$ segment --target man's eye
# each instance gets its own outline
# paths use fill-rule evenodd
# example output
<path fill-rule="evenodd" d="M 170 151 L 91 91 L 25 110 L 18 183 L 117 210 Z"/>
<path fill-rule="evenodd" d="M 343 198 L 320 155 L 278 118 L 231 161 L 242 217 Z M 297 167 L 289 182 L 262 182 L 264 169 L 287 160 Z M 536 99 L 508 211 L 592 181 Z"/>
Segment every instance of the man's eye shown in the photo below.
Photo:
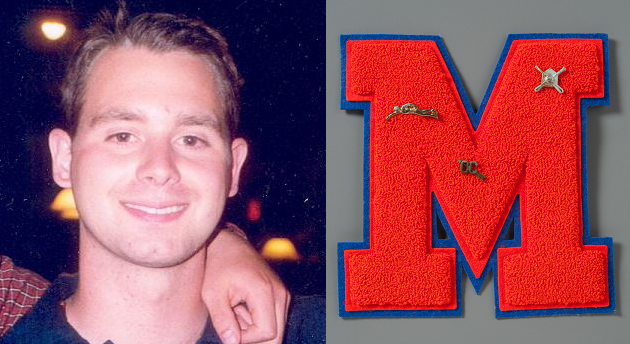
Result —
<path fill-rule="evenodd" d="M 132 134 L 127 132 L 121 132 L 112 135 L 108 137 L 108 140 L 113 140 L 118 143 L 128 143 L 132 141 Z"/>
<path fill-rule="evenodd" d="M 199 147 L 207 145 L 206 141 L 205 141 L 198 137 L 196 136 L 189 135 L 181 137 L 181 141 L 184 145 L 192 147 Z"/>

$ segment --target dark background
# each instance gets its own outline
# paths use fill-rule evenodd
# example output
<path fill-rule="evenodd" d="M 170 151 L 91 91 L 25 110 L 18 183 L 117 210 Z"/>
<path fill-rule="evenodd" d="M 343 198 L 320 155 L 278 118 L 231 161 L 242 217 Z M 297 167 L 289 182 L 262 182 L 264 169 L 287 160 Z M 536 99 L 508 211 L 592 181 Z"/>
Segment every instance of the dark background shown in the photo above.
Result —
<path fill-rule="evenodd" d="M 127 1 L 130 14 L 165 11 L 200 17 L 225 34 L 244 80 L 241 133 L 250 143 L 250 154 L 245 167 L 239 194 L 229 201 L 225 218 L 243 228 L 257 250 L 271 236 L 289 237 L 302 257 L 298 262 L 270 262 L 293 294 L 325 294 L 325 126 L 324 59 L 325 5 L 323 1 L 144 1 Z M 78 221 L 63 220 L 49 207 L 58 190 L 51 177 L 46 135 L 54 126 L 62 124 L 59 89 L 72 44 L 78 29 L 85 28 L 101 8 L 116 9 L 115 1 L 26 1 L 9 5 L 8 11 L 1 12 L 0 65 L 0 254 L 10 256 L 18 265 L 34 270 L 50 280 L 60 273 L 76 271 Z M 39 34 L 41 19 L 53 16 L 70 23 L 66 37 L 56 42 L 48 42 Z M 245 212 L 250 199 L 260 200 L 263 216 L 257 221 L 248 220 Z"/>

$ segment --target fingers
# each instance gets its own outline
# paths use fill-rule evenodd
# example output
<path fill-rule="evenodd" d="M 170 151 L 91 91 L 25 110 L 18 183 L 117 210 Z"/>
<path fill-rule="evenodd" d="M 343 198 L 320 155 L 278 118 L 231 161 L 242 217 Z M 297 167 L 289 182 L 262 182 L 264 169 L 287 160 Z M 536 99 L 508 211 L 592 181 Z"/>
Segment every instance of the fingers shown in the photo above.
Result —
<path fill-rule="evenodd" d="M 242 331 L 242 343 L 261 343 L 277 338 L 277 316 L 275 308 L 275 296 L 273 292 L 272 282 L 268 282 L 267 285 L 257 289 L 255 294 L 248 294 L 247 299 L 243 300 L 247 305 L 247 309 L 252 319 L 252 325 Z"/>
<path fill-rule="evenodd" d="M 228 299 L 220 297 L 214 297 L 210 298 L 203 298 L 208 308 L 212 323 L 216 331 L 219 335 L 223 343 L 224 344 L 239 344 L 241 340 L 241 333 L 239 324 L 238 315 L 236 316 Z"/>
<path fill-rule="evenodd" d="M 283 340 L 287 318 L 290 301 L 290 295 L 288 291 L 282 285 L 282 291 L 281 295 L 276 295 L 277 300 L 276 303 L 276 320 L 278 336 L 276 341 L 268 342 L 275 344 L 281 344 Z"/>
<path fill-rule="evenodd" d="M 283 285 L 282 295 L 276 295 L 276 298 L 280 298 L 276 303 L 276 313 L 277 333 L 278 331 L 277 339 L 268 343 L 281 344 L 283 340 L 287 318 L 290 301 L 290 294 L 284 289 Z M 278 301 L 283 301 L 279 303 Z"/>
<path fill-rule="evenodd" d="M 252 325 L 245 329 L 242 328 L 242 343 L 274 344 L 278 344 L 282 343 L 285 327 L 290 297 L 290 295 L 280 281 L 270 281 L 270 288 L 263 291 L 270 294 L 262 299 L 263 302 L 258 302 L 250 305 L 248 302 L 248 310 L 253 321 Z"/>
<path fill-rule="evenodd" d="M 246 330 L 253 325 L 253 321 L 252 317 L 245 304 L 239 304 L 233 308 L 234 313 L 242 331 Z"/>

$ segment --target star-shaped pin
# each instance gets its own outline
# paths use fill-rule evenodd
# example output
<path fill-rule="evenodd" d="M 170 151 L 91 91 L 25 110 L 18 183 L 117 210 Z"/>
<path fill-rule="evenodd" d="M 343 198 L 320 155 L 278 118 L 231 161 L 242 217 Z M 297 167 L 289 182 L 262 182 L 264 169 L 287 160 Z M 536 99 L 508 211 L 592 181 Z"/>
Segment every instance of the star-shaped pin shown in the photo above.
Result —
<path fill-rule="evenodd" d="M 543 72 L 536 64 L 535 68 L 542 74 L 542 80 L 540 85 L 535 88 L 535 91 L 538 92 L 544 87 L 553 87 L 560 93 L 564 93 L 564 91 L 558 84 L 558 75 L 565 71 L 567 69 L 563 66 L 562 69 L 557 72 L 550 68 Z"/>

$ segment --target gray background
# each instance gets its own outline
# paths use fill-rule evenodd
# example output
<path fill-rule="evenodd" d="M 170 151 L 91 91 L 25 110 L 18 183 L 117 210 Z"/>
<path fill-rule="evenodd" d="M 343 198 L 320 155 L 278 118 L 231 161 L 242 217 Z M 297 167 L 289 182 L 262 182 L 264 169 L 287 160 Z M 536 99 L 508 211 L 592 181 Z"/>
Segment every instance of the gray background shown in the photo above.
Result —
<path fill-rule="evenodd" d="M 424 1 L 394 0 L 383 1 L 327 0 L 327 81 L 326 126 L 327 134 L 327 333 L 328 343 L 528 343 L 630 343 L 630 266 L 628 246 L 630 242 L 630 180 L 630 96 L 630 14 L 630 0 L 532 1 L 497 0 L 477 1 L 456 0 Z M 343 319 L 338 316 L 336 246 L 338 242 L 362 242 L 362 175 L 363 115 L 355 111 L 340 110 L 340 63 L 339 34 L 403 34 L 440 35 L 457 70 L 474 109 L 479 106 L 508 34 L 529 32 L 580 33 L 601 32 L 609 34 L 611 106 L 589 108 L 587 133 L 588 145 L 589 208 L 591 236 L 613 237 L 617 312 L 613 315 L 542 317 L 498 320 L 494 318 L 493 276 L 488 276 L 480 295 L 476 295 L 468 279 L 463 277 L 463 318 L 377 318 Z"/>

